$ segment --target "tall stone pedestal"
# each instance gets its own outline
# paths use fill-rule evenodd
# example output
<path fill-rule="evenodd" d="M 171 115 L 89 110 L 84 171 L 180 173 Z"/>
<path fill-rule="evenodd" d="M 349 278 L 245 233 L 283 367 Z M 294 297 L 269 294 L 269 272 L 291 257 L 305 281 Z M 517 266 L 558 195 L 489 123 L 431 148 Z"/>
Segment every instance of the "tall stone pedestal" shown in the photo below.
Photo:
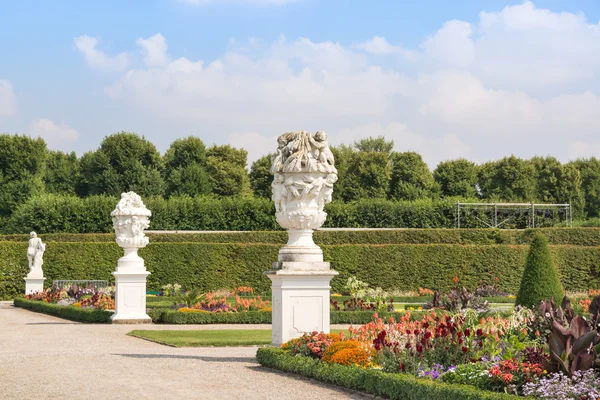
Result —
<path fill-rule="evenodd" d="M 118 266 L 116 271 L 112 273 L 115 278 L 115 314 L 111 317 L 112 323 L 129 324 L 140 324 L 151 323 L 151 319 L 146 313 L 146 282 L 147 276 L 151 274 L 145 268 L 143 259 L 137 255 L 137 249 L 133 248 L 125 248 L 126 255 L 118 260 Z"/>
<path fill-rule="evenodd" d="M 115 293 L 115 313 L 111 318 L 112 323 L 119 324 L 149 324 L 152 322 L 150 317 L 146 313 L 146 279 L 150 272 L 128 273 L 113 272 L 115 279 L 116 292 Z"/>
<path fill-rule="evenodd" d="M 330 280 L 339 273 L 329 269 L 329 263 L 321 262 L 317 267 L 327 267 L 320 270 L 311 269 L 311 263 L 283 262 L 273 263 L 273 270 L 264 272 L 272 282 L 272 345 L 278 347 L 292 339 L 314 331 L 330 333 Z M 286 264 L 303 264 L 304 270 L 290 270 Z M 300 265 L 292 265 L 293 268 Z"/>
<path fill-rule="evenodd" d="M 39 292 L 42 292 L 44 289 L 44 282 L 46 278 L 32 278 L 26 277 L 28 278 L 24 278 L 24 279 L 26 283 L 25 294 L 27 295 Z"/>

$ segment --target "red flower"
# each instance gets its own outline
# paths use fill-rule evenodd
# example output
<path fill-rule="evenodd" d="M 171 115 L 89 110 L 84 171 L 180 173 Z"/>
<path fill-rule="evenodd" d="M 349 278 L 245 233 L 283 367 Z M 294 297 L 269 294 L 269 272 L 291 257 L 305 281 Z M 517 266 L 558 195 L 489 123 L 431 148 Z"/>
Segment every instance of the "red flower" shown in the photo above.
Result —
<path fill-rule="evenodd" d="M 513 378 L 513 375 L 509 373 L 507 373 L 502 375 L 502 379 L 505 383 L 509 383 L 512 382 Z"/>
<path fill-rule="evenodd" d="M 463 353 L 469 352 L 468 351 L 469 349 L 468 348 L 463 346 L 461 349 Z"/>
<path fill-rule="evenodd" d="M 423 346 L 421 344 L 417 344 L 416 349 L 419 354 L 421 354 L 423 351 Z"/>
<path fill-rule="evenodd" d="M 498 366 L 493 366 L 489 371 L 490 375 L 495 376 L 499 376 L 501 373 L 500 367 Z"/>

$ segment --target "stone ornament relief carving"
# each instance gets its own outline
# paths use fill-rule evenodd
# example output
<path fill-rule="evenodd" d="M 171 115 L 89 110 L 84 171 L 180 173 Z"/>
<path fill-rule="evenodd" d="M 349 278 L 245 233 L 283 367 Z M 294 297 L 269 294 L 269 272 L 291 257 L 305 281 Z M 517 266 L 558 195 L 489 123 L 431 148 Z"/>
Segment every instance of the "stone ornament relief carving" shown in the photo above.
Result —
<path fill-rule="evenodd" d="M 143 231 L 149 227 L 149 218 L 152 212 L 146 208 L 140 196 L 133 192 L 121 193 L 121 198 L 115 209 L 111 214 L 116 236 L 116 241 L 119 246 L 125 248 L 140 248 L 145 247 L 149 241 Z"/>
<path fill-rule="evenodd" d="M 337 179 L 337 171 L 335 167 L 334 157 L 330 149 L 325 132 L 319 131 L 314 134 L 304 131 L 286 133 L 278 137 L 278 149 L 272 160 L 271 172 L 274 176 L 272 187 L 272 199 L 275 204 L 277 221 L 284 228 L 294 230 L 311 230 L 318 229 L 324 222 L 327 214 L 322 210 L 326 204 L 332 201 L 333 186 Z"/>

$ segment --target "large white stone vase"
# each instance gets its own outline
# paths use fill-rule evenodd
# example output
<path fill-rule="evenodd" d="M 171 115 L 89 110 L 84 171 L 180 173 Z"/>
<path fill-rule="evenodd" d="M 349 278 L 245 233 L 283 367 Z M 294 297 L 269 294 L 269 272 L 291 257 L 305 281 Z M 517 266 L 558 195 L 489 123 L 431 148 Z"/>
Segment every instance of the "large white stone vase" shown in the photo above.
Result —
<path fill-rule="evenodd" d="M 273 264 L 272 269 L 264 273 L 272 282 L 272 345 L 278 346 L 294 338 L 313 331 L 329 332 L 330 328 L 329 302 L 330 296 L 330 280 L 339 273 L 330 269 L 330 264 L 323 261 L 323 251 L 313 242 L 313 232 L 322 226 L 327 216 L 323 207 L 332 200 L 333 186 L 337 179 L 333 156 L 328 146 L 326 133 L 320 131 L 314 134 L 302 131 L 287 133 L 279 137 L 277 154 L 273 157 L 271 171 L 274 175 L 272 200 L 275 204 L 277 222 L 288 231 L 288 242 L 279 252 L 278 261 Z"/>
<path fill-rule="evenodd" d="M 150 242 L 143 232 L 149 227 L 151 211 L 146 208 L 140 196 L 133 192 L 121 194 L 121 199 L 111 214 L 116 236 L 116 243 L 124 249 L 124 256 L 118 260 L 116 271 L 114 272 L 116 289 L 115 296 L 115 313 L 112 317 L 112 323 L 151 323 L 151 319 L 146 313 L 146 283 L 147 277 L 150 273 L 145 269 L 144 261 L 138 254 L 138 249 L 143 248 Z"/>

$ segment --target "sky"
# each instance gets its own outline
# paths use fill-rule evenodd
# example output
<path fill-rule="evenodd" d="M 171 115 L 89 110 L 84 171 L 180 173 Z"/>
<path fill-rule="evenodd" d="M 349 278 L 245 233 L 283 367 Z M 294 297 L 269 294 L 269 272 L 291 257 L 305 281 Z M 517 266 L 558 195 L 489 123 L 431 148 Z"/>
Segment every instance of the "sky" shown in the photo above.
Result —
<path fill-rule="evenodd" d="M 177 137 L 198 136 L 208 145 L 225 143 L 248 149 L 250 162 L 276 149 L 276 136 L 289 131 L 327 131 L 331 145 L 349 144 L 364 137 L 382 135 L 394 142 L 396 151 L 418 151 L 432 169 L 441 161 L 463 157 L 480 163 L 513 154 L 520 157 L 553 156 L 563 161 L 600 155 L 600 2 L 596 0 L 479 1 L 409 0 L 192 0 L 18 1 L 0 0 L 0 132 L 25 134 L 46 139 L 49 148 L 81 154 L 98 148 L 104 136 L 121 131 L 135 132 L 152 141 L 162 153 Z"/>

